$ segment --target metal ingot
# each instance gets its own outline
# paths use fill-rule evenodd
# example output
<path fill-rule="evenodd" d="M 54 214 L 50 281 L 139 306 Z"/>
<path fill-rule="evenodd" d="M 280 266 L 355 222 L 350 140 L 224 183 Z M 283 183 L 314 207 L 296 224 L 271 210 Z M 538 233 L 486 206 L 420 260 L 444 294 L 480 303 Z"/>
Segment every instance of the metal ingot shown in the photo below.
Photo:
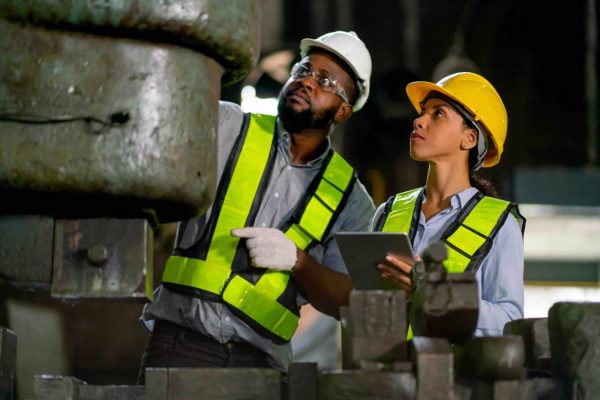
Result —
<path fill-rule="evenodd" d="M 506 336 L 483 337 L 474 338 L 466 342 L 462 345 L 457 345 L 453 349 L 455 353 L 458 375 L 472 377 L 486 381 L 513 380 L 519 380 L 524 378 L 525 372 L 525 349 L 523 337 L 514 335 L 504 335 Z"/>
<path fill-rule="evenodd" d="M 3 198 L 0 212 L 65 213 L 69 216 L 132 216 L 150 210 L 162 222 L 183 219 L 203 211 L 213 200 L 216 176 L 217 121 L 221 82 L 230 83 L 243 77 L 255 64 L 259 51 L 259 1 L 216 2 L 207 0 L 98 2 L 92 1 L 59 2 L 39 0 L 23 2 L 15 0 L 0 3 L 0 193 Z"/>
<path fill-rule="evenodd" d="M 377 362 L 384 363 L 390 363 L 406 360 L 406 344 L 407 322 L 406 303 L 404 291 L 398 290 L 389 291 L 375 290 L 353 290 L 350 296 L 349 307 L 340 308 L 341 319 L 342 349 L 342 368 L 352 368 L 377 369 Z"/>
<path fill-rule="evenodd" d="M 452 343 L 459 343 L 471 338 L 476 328 L 479 306 L 479 299 L 475 273 L 467 272 L 460 274 L 446 274 L 441 277 L 436 273 L 428 274 L 424 283 L 411 294 L 410 322 L 415 336 L 437 337 L 446 338 Z"/>

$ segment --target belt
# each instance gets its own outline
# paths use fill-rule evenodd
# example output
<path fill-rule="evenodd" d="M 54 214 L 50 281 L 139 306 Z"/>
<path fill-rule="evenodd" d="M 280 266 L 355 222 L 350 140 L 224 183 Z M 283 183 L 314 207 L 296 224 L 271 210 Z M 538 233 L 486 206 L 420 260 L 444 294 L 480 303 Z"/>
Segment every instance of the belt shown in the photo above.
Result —
<path fill-rule="evenodd" d="M 267 354 L 254 346 L 246 342 L 235 341 L 231 340 L 225 343 L 221 343 L 215 339 L 190 328 L 179 325 L 166 320 L 158 320 L 154 324 L 153 335 L 168 336 L 174 339 L 186 337 L 184 342 L 207 345 L 214 347 L 226 349 L 228 353 L 233 355 L 240 354 L 252 356 L 267 359 Z"/>

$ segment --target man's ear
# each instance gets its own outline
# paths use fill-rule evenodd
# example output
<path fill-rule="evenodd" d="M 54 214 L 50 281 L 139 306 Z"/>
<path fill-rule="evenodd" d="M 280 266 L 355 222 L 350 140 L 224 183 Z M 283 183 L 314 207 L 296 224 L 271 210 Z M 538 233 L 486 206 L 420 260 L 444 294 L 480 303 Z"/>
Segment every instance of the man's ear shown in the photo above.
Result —
<path fill-rule="evenodd" d="M 338 109 L 334 117 L 334 120 L 336 124 L 337 125 L 342 123 L 349 119 L 352 115 L 353 111 L 352 106 L 345 102 L 343 102 Z"/>
<path fill-rule="evenodd" d="M 468 128 L 463 131 L 461 143 L 461 149 L 467 150 L 471 149 L 477 145 L 478 131 L 474 128 Z"/>

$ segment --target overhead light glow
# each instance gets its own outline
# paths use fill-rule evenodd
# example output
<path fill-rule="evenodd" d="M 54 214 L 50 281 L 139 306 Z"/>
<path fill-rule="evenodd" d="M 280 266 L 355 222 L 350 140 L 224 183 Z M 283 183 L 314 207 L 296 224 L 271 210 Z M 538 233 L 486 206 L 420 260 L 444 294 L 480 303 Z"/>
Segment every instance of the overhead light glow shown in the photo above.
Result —
<path fill-rule="evenodd" d="M 262 114 L 273 115 L 277 115 L 277 98 L 260 98 L 256 96 L 256 89 L 252 86 L 244 86 L 241 92 L 241 107 L 244 112 L 258 113 Z"/>

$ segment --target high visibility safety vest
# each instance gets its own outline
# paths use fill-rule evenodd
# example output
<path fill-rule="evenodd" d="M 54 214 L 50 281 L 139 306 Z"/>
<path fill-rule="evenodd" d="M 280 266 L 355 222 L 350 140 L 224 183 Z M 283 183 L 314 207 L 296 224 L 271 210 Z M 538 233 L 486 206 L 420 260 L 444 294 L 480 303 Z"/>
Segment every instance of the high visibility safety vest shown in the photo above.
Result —
<path fill-rule="evenodd" d="M 517 219 L 523 234 L 525 226 L 525 219 L 520 213 L 516 204 L 485 195 L 478 191 L 466 204 L 452 223 L 440 237 L 448 249 L 448 257 L 443 263 L 449 273 L 461 273 L 467 271 L 476 272 L 492 247 L 494 238 L 510 213 Z M 425 188 L 419 188 L 410 191 L 404 192 L 390 198 L 386 204 L 383 217 L 379 222 L 377 229 L 386 232 L 404 232 L 408 234 L 412 244 L 415 237 Z"/>
<path fill-rule="evenodd" d="M 296 301 L 297 288 L 288 271 L 278 271 L 252 267 L 244 241 L 230 235 L 231 229 L 253 225 L 270 178 L 277 150 L 276 117 L 258 114 L 245 114 L 241 131 L 231 152 L 219 184 L 210 218 L 199 241 L 188 249 L 176 248 L 167 261 L 162 278 L 163 285 L 173 290 L 224 303 L 237 315 L 260 334 L 278 343 L 284 343 L 290 340 L 296 329 L 299 321 L 299 307 Z M 349 196 L 356 178 L 355 170 L 338 154 L 331 150 L 324 160 L 323 166 L 294 210 L 291 217 L 279 227 L 300 249 L 305 251 L 324 240 L 337 218 Z"/>
<path fill-rule="evenodd" d="M 493 239 L 508 217 L 509 213 L 513 214 L 520 226 L 523 235 L 525 227 L 525 219 L 520 213 L 516 204 L 485 195 L 478 191 L 466 204 L 455 219 L 441 236 L 441 240 L 445 243 L 448 251 L 448 257 L 443 263 L 449 273 L 462 273 L 466 271 L 476 272 L 492 247 Z M 376 230 L 387 232 L 403 232 L 408 234 L 410 241 L 414 243 L 425 188 L 419 188 L 392 196 L 386 204 L 382 217 L 378 222 Z M 407 341 L 413 338 L 412 327 L 408 326 Z"/>

